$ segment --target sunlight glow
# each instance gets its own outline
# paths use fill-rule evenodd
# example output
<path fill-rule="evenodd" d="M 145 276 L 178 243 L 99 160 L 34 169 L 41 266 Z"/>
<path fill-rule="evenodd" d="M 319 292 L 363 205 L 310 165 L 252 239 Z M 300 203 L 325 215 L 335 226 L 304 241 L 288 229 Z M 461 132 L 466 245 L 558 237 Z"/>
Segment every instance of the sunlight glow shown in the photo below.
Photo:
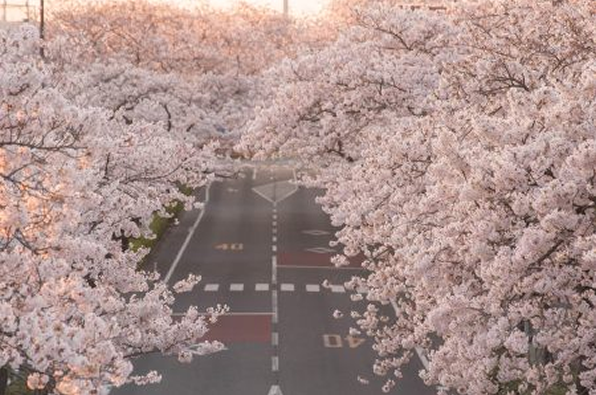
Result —
<path fill-rule="evenodd" d="M 303 16 L 314 15 L 320 12 L 325 7 L 329 0 L 289 0 L 289 11 L 291 15 Z M 283 9 L 283 0 L 244 0 L 248 3 L 260 6 L 268 7 L 281 12 Z M 225 7 L 229 7 L 240 1 L 238 0 L 208 0 L 207 2 L 213 6 L 225 8 Z"/>

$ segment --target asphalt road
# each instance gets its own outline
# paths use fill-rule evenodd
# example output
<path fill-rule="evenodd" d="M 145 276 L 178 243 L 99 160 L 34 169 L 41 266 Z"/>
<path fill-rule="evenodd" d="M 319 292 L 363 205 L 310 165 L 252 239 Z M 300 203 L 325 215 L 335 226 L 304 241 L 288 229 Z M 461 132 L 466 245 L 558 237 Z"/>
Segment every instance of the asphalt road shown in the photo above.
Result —
<path fill-rule="evenodd" d="M 129 385 L 111 391 L 115 395 L 159 394 L 194 395 L 356 395 L 380 394 L 383 381 L 372 374 L 371 367 L 375 356 L 368 339 L 348 336 L 349 318 L 337 320 L 331 316 L 335 309 L 348 313 L 352 304 L 342 284 L 359 271 L 358 265 L 340 269 L 334 268 L 329 261 L 334 252 L 329 246 L 333 231 L 328 218 L 314 202 L 317 191 L 297 188 L 289 182 L 293 176 L 292 169 L 270 166 L 247 170 L 244 177 L 215 183 L 202 193 L 208 201 L 202 214 L 198 210 L 185 213 L 178 225 L 168 231 L 150 258 L 156 267 L 172 284 L 185 277 L 191 272 L 202 275 L 203 281 L 190 293 L 179 295 L 174 310 L 183 312 L 189 305 L 196 305 L 202 311 L 218 304 L 227 304 L 231 310 L 210 332 L 209 338 L 225 342 L 227 350 L 213 355 L 195 358 L 191 364 L 179 364 L 175 358 L 156 355 L 145 356 L 135 361 L 135 373 L 157 370 L 163 375 L 162 383 L 140 387 Z M 416 372 L 423 366 L 417 358 L 404 371 L 404 377 L 392 394 L 415 395 L 429 395 L 437 392 L 424 386 Z M 320 286 L 325 279 L 334 285 L 329 289 Z M 357 379 L 359 375 L 371 383 L 363 386 Z"/>

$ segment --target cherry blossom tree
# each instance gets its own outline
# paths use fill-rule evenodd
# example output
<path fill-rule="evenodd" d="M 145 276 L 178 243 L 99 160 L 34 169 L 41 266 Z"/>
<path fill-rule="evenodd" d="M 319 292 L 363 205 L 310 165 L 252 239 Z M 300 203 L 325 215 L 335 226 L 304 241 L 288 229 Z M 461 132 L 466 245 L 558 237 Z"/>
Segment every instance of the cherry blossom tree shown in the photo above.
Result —
<path fill-rule="evenodd" d="M 123 249 L 119 240 L 123 237 L 151 236 L 148 224 L 154 212 L 164 212 L 164 206 L 178 199 L 190 207 L 192 199 L 179 192 L 177 185 L 199 186 L 207 181 L 204 175 L 211 157 L 208 149 L 198 151 L 194 145 L 169 133 L 162 126 L 140 119 L 128 125 L 115 119 L 112 113 L 104 108 L 78 104 L 60 92 L 60 77 L 38 59 L 38 43 L 35 30 L 24 28 L 14 32 L 0 31 L 0 259 L 0 366 L 9 367 L 25 378 L 30 388 L 65 394 L 86 393 L 106 393 L 108 387 L 131 381 L 146 383 L 160 378 L 155 371 L 144 377 L 131 377 L 133 357 L 152 352 L 175 354 L 181 361 L 188 361 L 197 348 L 192 348 L 206 332 L 208 320 L 214 320 L 223 311 L 218 307 L 205 317 L 192 307 L 173 319 L 173 293 L 188 291 L 200 279 L 193 276 L 169 289 L 155 274 L 137 270 L 137 265 L 145 252 Z M 221 346 L 217 343 L 205 343 L 200 352 L 217 351 Z"/>
<path fill-rule="evenodd" d="M 217 74 L 250 75 L 258 74 L 262 69 L 293 52 L 301 36 L 301 30 L 296 22 L 268 9 L 251 6 L 247 3 L 241 3 L 228 10 L 218 10 L 198 1 L 196 5 L 183 8 L 175 5 L 144 0 L 132 2 L 126 1 L 94 2 L 71 0 L 55 4 L 52 8 L 49 36 L 62 42 L 63 53 L 54 53 L 56 57 L 68 56 L 67 64 L 88 64 L 101 59 L 118 59 L 144 68 L 166 72 L 176 71 L 181 73 L 197 75 L 212 72 Z"/>
<path fill-rule="evenodd" d="M 241 126 L 252 117 L 254 104 L 264 90 L 260 76 L 260 72 L 286 56 L 292 56 L 311 42 L 300 23 L 269 10 L 241 4 L 229 10 L 218 10 L 203 4 L 181 8 L 174 5 L 147 1 L 82 2 L 73 0 L 52 5 L 47 53 L 54 66 L 64 68 L 66 76 L 73 75 L 80 79 L 80 73 L 69 73 L 66 69 L 89 73 L 88 85 L 69 79 L 69 91 L 78 96 L 77 100 L 86 100 L 109 108 L 129 120 L 136 116 L 150 117 L 152 121 L 159 119 L 168 128 L 185 129 L 201 142 L 205 140 L 234 141 Z"/>
<path fill-rule="evenodd" d="M 596 157 L 595 12 L 590 1 L 497 1 L 465 6 L 447 14 L 421 10 L 402 10 L 389 4 L 374 5 L 357 14 L 353 27 L 326 49 L 285 63 L 271 73 L 277 82 L 272 100 L 260 113 L 240 147 L 249 154 L 297 157 L 318 171 L 302 180 L 327 191 L 320 201 L 335 225 L 344 227 L 336 234 L 345 254 L 334 259 L 339 266 L 348 258 L 363 253 L 367 275 L 355 278 L 347 285 L 367 288 L 368 309 L 351 312 L 359 327 L 351 332 L 364 332 L 373 338 L 379 357 L 374 367 L 375 374 L 390 375 L 384 390 L 389 391 L 416 349 L 425 353 L 430 365 L 421 373 L 429 384 L 439 384 L 466 394 L 511 393 L 596 393 L 594 283 L 596 207 Z M 381 304 L 392 304 L 392 314 L 382 313 Z"/>

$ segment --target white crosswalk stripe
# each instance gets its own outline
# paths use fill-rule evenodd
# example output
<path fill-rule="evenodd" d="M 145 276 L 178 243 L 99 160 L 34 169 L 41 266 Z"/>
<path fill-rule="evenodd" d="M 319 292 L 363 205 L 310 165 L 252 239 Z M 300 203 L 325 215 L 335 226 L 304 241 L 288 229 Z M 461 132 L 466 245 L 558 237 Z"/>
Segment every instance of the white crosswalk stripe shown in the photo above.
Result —
<path fill-rule="evenodd" d="M 331 285 L 330 287 L 332 292 L 337 293 L 345 293 L 345 289 L 343 285 Z"/>
<path fill-rule="evenodd" d="M 229 291 L 236 292 L 249 291 L 253 289 L 258 292 L 266 292 L 271 290 L 271 285 L 268 283 L 258 283 L 254 284 L 254 289 L 252 284 L 236 283 L 229 284 Z M 299 284 L 289 283 L 281 283 L 279 290 L 285 292 L 292 292 L 296 291 L 296 287 L 303 287 Z M 331 284 L 325 291 L 329 290 L 333 293 L 346 293 L 347 291 L 344 285 L 340 284 Z M 310 293 L 316 293 L 321 292 L 322 288 L 320 284 L 306 284 L 303 289 Z M 209 283 L 204 285 L 203 291 L 208 292 L 216 292 L 220 291 L 220 284 L 214 283 Z M 358 287 L 356 292 L 363 294 L 367 293 L 367 290 L 363 287 Z"/>
<path fill-rule="evenodd" d="M 319 292 L 320 290 L 320 286 L 317 284 L 307 284 L 306 287 L 306 291 L 309 292 Z"/>

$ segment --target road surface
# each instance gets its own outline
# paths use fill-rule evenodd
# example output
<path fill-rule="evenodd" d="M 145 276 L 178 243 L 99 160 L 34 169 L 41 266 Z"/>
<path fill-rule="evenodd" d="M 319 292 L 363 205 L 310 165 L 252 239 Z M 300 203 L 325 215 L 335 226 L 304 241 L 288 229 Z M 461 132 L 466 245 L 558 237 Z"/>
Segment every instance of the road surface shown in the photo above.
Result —
<path fill-rule="evenodd" d="M 203 279 L 193 292 L 178 296 L 174 311 L 184 311 L 189 305 L 197 305 L 200 311 L 219 304 L 227 304 L 231 310 L 210 332 L 209 338 L 225 342 L 227 350 L 213 355 L 195 358 L 191 364 L 179 364 L 174 357 L 146 356 L 135 361 L 135 373 L 157 370 L 163 375 L 162 383 L 141 387 L 129 385 L 111 391 L 115 395 L 167 395 L 357 395 L 380 394 L 383 381 L 370 373 L 374 355 L 368 339 L 348 336 L 349 318 L 337 320 L 331 316 L 335 308 L 348 313 L 352 304 L 342 284 L 361 270 L 357 265 L 340 269 L 334 268 L 329 261 L 334 252 L 329 246 L 333 231 L 328 218 L 314 202 L 316 191 L 296 187 L 290 182 L 294 175 L 291 168 L 271 166 L 247 170 L 244 177 L 214 183 L 203 193 L 208 200 L 204 212 L 194 211 L 184 214 L 179 225 L 169 230 L 149 260 L 172 284 L 193 272 L 201 275 Z M 431 395 L 437 392 L 424 386 L 416 372 L 423 367 L 417 358 L 404 370 L 404 377 L 392 394 L 415 395 Z M 368 379 L 371 384 L 363 385 L 356 380 L 358 376 Z M 320 286 L 326 278 L 333 286 L 329 289 Z"/>

